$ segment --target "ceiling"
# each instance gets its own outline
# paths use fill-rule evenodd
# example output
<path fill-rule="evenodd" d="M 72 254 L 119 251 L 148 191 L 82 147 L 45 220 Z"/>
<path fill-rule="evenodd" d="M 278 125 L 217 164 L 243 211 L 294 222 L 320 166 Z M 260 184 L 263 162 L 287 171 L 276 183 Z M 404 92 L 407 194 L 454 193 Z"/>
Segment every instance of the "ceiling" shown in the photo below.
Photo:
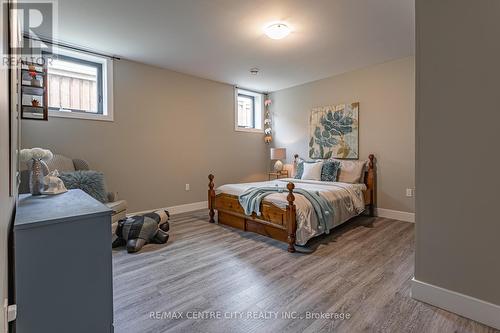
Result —
<path fill-rule="evenodd" d="M 59 40 L 128 59 L 202 77 L 263 91 L 274 91 L 374 64 L 411 55 L 414 51 L 414 0 L 104 0 L 58 0 Z M 286 38 L 281 40 L 272 40 L 263 34 L 262 29 L 266 24 L 277 20 L 286 21 L 294 31 Z M 248 72 L 253 66 L 261 69 L 258 75 L 252 75 Z"/>

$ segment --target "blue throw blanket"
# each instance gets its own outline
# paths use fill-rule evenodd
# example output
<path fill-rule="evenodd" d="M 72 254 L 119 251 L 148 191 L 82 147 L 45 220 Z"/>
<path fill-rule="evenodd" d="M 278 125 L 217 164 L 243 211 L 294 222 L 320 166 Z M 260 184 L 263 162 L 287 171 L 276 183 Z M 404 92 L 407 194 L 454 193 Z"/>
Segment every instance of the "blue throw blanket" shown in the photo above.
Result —
<path fill-rule="evenodd" d="M 327 234 L 333 226 L 333 207 L 331 203 L 319 194 L 319 192 L 308 191 L 304 189 L 296 188 L 292 192 L 302 195 L 311 202 L 319 223 L 319 228 Z M 258 188 L 251 188 L 249 189 L 239 196 L 239 201 L 246 215 L 251 215 L 254 211 L 259 217 L 261 214 L 260 209 L 260 205 L 265 196 L 278 192 L 278 193 L 289 192 L 285 187 L 260 187 Z"/>

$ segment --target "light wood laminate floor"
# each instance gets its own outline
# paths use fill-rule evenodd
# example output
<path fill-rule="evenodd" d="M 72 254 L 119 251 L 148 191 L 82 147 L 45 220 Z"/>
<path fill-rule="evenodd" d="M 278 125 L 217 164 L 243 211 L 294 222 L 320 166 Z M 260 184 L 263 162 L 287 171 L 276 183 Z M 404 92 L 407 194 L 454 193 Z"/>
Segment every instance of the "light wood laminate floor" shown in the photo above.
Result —
<path fill-rule="evenodd" d="M 317 250 L 313 254 L 287 253 L 285 244 L 262 236 L 208 223 L 206 210 L 171 217 L 170 241 L 165 245 L 148 245 L 138 254 L 127 254 L 123 248 L 113 251 L 115 332 L 190 332 L 355 332 L 499 332 L 483 325 L 429 305 L 413 300 L 410 296 L 410 280 L 413 276 L 414 258 L 414 224 L 379 218 L 359 217 L 335 230 L 332 234 L 315 239 L 310 245 Z M 307 312 L 319 315 L 326 313 L 342 313 L 351 315 L 349 319 L 340 320 L 322 318 L 316 319 L 299 318 L 306 316 Z M 221 319 L 190 319 L 202 311 L 204 315 L 221 316 Z M 169 312 L 171 316 L 182 315 L 182 319 L 168 318 Z M 297 319 L 284 318 L 285 313 Z M 265 316 L 269 318 L 251 318 Z"/>

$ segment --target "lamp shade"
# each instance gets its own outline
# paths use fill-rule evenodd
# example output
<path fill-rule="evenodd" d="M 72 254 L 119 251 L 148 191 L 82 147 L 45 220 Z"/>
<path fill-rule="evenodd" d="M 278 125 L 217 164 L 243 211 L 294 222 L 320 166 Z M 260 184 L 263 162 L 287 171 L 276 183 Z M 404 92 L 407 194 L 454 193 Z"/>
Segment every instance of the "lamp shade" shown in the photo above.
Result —
<path fill-rule="evenodd" d="M 284 148 L 271 148 L 270 152 L 271 158 L 271 160 L 278 160 L 285 159 L 286 157 L 286 149 Z"/>

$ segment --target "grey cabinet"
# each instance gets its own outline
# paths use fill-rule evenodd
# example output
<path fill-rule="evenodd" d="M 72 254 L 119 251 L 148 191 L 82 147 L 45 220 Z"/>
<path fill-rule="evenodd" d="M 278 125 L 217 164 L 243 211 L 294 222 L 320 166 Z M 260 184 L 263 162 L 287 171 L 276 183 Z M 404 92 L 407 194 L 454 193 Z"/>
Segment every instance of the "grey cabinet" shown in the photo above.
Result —
<path fill-rule="evenodd" d="M 14 226 L 14 259 L 15 301 L 17 305 L 16 333 L 42 333 L 113 332 L 113 304 L 111 236 L 111 210 L 82 191 L 78 190 L 71 190 L 66 193 L 53 196 L 42 196 L 20 195 Z"/>

